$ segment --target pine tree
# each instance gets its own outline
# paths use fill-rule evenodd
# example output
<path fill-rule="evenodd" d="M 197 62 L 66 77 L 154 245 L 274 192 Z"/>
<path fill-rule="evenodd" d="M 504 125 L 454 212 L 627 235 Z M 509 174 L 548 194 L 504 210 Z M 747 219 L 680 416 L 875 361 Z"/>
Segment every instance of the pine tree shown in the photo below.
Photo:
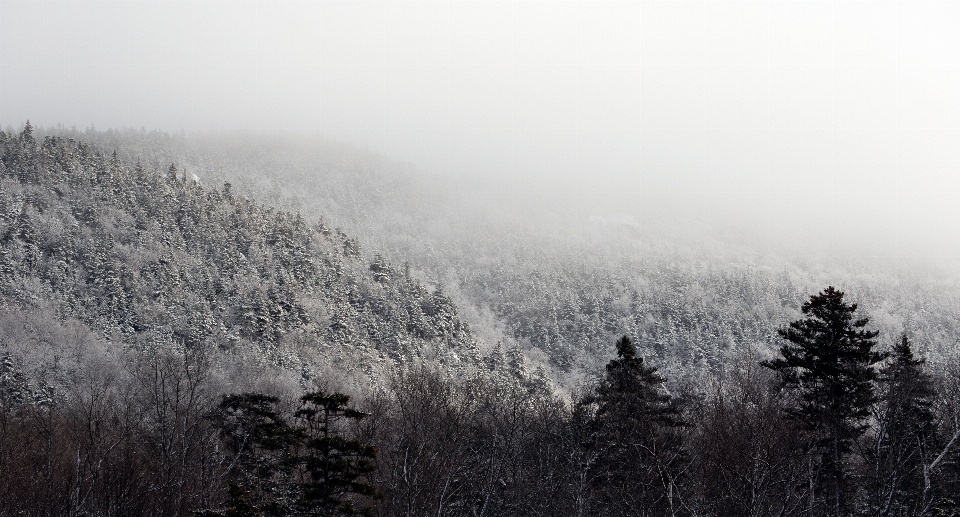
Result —
<path fill-rule="evenodd" d="M 643 426 L 662 424 L 671 424 L 679 419 L 679 408 L 672 402 L 672 397 L 663 391 L 662 385 L 666 380 L 658 373 L 657 368 L 645 366 L 643 358 L 636 355 L 636 350 L 629 337 L 623 336 L 616 343 L 618 358 L 610 361 L 606 367 L 607 375 L 597 388 L 594 399 L 598 405 L 596 417 L 601 422 L 611 423 L 624 421 Z"/>
<path fill-rule="evenodd" d="M 513 376 L 519 380 L 526 380 L 528 376 L 525 364 L 525 360 L 522 348 L 518 342 L 514 342 L 514 344 L 505 352 L 508 370 Z"/>
<path fill-rule="evenodd" d="M 21 133 L 21 140 L 28 142 L 34 142 L 33 131 L 33 127 L 28 119 Z"/>
<path fill-rule="evenodd" d="M 844 293 L 830 286 L 803 304 L 800 311 L 808 317 L 790 323 L 788 327 L 779 329 L 778 334 L 788 343 L 780 349 L 781 358 L 761 363 L 779 373 L 784 388 L 796 394 L 796 404 L 791 409 L 793 416 L 802 421 L 813 434 L 815 450 L 822 466 L 825 512 L 830 515 L 848 515 L 851 510 L 853 490 L 846 460 L 854 445 L 868 427 L 866 421 L 870 414 L 870 406 L 876 401 L 874 383 L 878 376 L 874 365 L 884 359 L 885 355 L 874 351 L 878 331 L 865 330 L 869 318 L 853 319 L 858 304 L 847 304 L 843 299 Z"/>
<path fill-rule="evenodd" d="M 932 377 L 925 371 L 923 359 L 915 359 L 908 339 L 904 334 L 893 350 L 891 361 L 880 373 L 881 394 L 877 417 L 877 428 L 871 453 L 874 467 L 871 478 L 872 508 L 877 515 L 920 514 L 924 503 L 923 498 L 925 486 L 924 467 L 935 453 L 936 417 L 933 407 L 936 394 Z"/>
<path fill-rule="evenodd" d="M 239 473 L 230 485 L 230 497 L 225 504 L 225 511 L 208 511 L 197 514 L 211 517 L 217 515 L 283 515 L 291 509 L 296 493 L 290 481 L 291 467 L 298 438 L 297 434 L 287 420 L 283 418 L 277 407 L 280 402 L 279 398 L 258 393 L 245 393 L 225 396 L 220 406 L 221 428 Z"/>
<path fill-rule="evenodd" d="M 493 350 L 484 358 L 484 362 L 488 370 L 495 373 L 501 372 L 504 368 L 506 364 L 506 357 L 503 350 L 502 342 L 498 341 Z"/>
<path fill-rule="evenodd" d="M 231 484 L 226 509 L 197 512 L 198 516 L 212 517 L 217 515 L 254 516 L 284 516 L 291 515 L 328 517 L 370 514 L 369 508 L 359 505 L 357 497 L 373 497 L 375 490 L 365 479 L 374 469 L 375 450 L 372 446 L 344 435 L 343 424 L 365 418 L 365 414 L 348 407 L 349 397 L 340 393 L 327 394 L 319 391 L 304 395 L 292 421 L 284 418 L 277 407 L 280 402 L 278 398 L 257 393 L 248 393 L 226 396 L 220 406 L 221 427 L 239 472 Z"/>
<path fill-rule="evenodd" d="M 31 389 L 26 377 L 20 369 L 16 367 L 9 353 L 3 353 L 0 357 L 0 414 L 5 413 L 20 405 L 26 404 L 30 402 Z"/>
<path fill-rule="evenodd" d="M 599 453 L 594 475 L 602 513 L 606 515 L 659 515 L 676 513 L 682 502 L 677 491 L 677 478 L 682 470 L 684 455 L 681 437 L 677 431 L 685 425 L 679 403 L 663 388 L 665 380 L 654 367 L 645 366 L 642 357 L 637 357 L 635 347 L 626 335 L 617 341 L 617 358 L 610 361 L 606 367 L 606 375 L 592 394 L 581 402 L 595 407 L 592 420 L 593 434 L 593 446 Z"/>
<path fill-rule="evenodd" d="M 343 436 L 341 427 L 347 421 L 363 419 L 367 414 L 348 408 L 349 396 L 339 393 L 328 394 L 318 391 L 301 397 L 302 404 L 295 414 L 302 421 L 303 451 L 298 459 L 304 473 L 300 486 L 302 491 L 298 504 L 299 515 L 320 516 L 326 517 L 356 515 L 371 515 L 369 508 L 356 506 L 356 496 L 374 496 L 374 487 L 366 482 L 366 478 L 374 469 L 375 450 L 373 446 Z"/>

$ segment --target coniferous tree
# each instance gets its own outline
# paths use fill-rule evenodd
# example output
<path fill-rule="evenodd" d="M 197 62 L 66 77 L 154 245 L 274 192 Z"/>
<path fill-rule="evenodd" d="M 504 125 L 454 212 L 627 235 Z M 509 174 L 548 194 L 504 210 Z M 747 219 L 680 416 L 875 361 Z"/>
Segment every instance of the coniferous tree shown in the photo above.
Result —
<path fill-rule="evenodd" d="M 894 347 L 890 363 L 880 371 L 881 392 L 877 417 L 877 427 L 871 451 L 873 470 L 871 474 L 871 512 L 875 515 L 920 515 L 925 504 L 925 466 L 935 452 L 936 429 L 936 416 L 932 405 L 936 394 L 932 377 L 925 371 L 923 359 L 915 359 L 908 338 L 904 335 Z"/>
<path fill-rule="evenodd" d="M 370 445 L 345 436 L 343 426 L 346 421 L 363 419 L 366 415 L 347 406 L 350 397 L 339 393 L 312 392 L 301 397 L 301 407 L 295 412 L 293 421 L 284 418 L 278 407 L 279 398 L 257 393 L 248 393 L 226 396 L 220 406 L 221 427 L 238 469 L 230 488 L 224 510 L 207 510 L 197 514 L 207 516 L 223 515 L 278 516 L 295 515 L 328 517 L 369 514 L 369 508 L 358 504 L 357 496 L 373 496 L 376 490 L 365 481 L 374 468 L 375 449 Z"/>
<path fill-rule="evenodd" d="M 523 351 L 519 343 L 515 343 L 505 352 L 506 356 L 507 366 L 511 374 L 516 378 L 520 380 L 527 380 L 527 373 Z"/>
<path fill-rule="evenodd" d="M 602 515 L 672 515 L 680 512 L 684 502 L 676 484 L 684 465 L 684 451 L 679 429 L 685 425 L 680 405 L 663 387 L 665 380 L 654 367 L 646 366 L 628 336 L 623 336 L 617 342 L 617 358 L 610 361 L 606 367 L 607 374 L 592 394 L 581 402 L 595 408 L 592 419 L 593 435 L 591 446 L 597 450 L 598 456 L 592 477 L 599 504 L 597 508 Z"/>
<path fill-rule="evenodd" d="M 784 388 L 795 394 L 796 400 L 791 414 L 804 423 L 813 434 L 814 450 L 820 463 L 822 512 L 831 515 L 847 515 L 851 512 L 854 488 L 851 483 L 846 460 L 855 444 L 869 427 L 866 421 L 870 414 L 870 407 L 876 400 L 874 385 L 878 375 L 874 365 L 884 359 L 885 355 L 874 351 L 879 331 L 865 330 L 869 318 L 854 319 L 858 304 L 847 304 L 843 299 L 844 293 L 830 286 L 803 304 L 800 311 L 808 317 L 790 323 L 788 327 L 779 329 L 778 333 L 788 343 L 780 349 L 781 358 L 761 363 L 779 373 Z"/>
<path fill-rule="evenodd" d="M 371 515 L 369 508 L 357 504 L 356 496 L 374 496 L 374 487 L 367 482 L 367 477 L 375 468 L 374 462 L 376 451 L 373 446 L 344 436 L 341 426 L 349 421 L 357 421 L 368 415 L 348 407 L 349 396 L 339 393 L 328 394 L 319 391 L 305 395 L 301 399 L 302 404 L 295 414 L 303 424 L 298 430 L 302 440 L 302 451 L 297 460 L 303 472 L 300 483 L 301 494 L 298 503 L 298 515 L 320 516 L 325 517 L 356 515 Z"/>
<path fill-rule="evenodd" d="M 33 127 L 28 119 L 20 135 L 22 140 L 28 142 L 32 143 L 34 139 L 33 136 Z"/>
<path fill-rule="evenodd" d="M 280 398 L 257 393 L 245 393 L 225 396 L 220 406 L 220 425 L 239 472 L 230 487 L 230 497 L 226 503 L 226 515 L 282 515 L 290 508 L 295 497 L 289 479 L 296 434 L 277 408 Z M 222 512 L 208 511 L 202 515 L 222 515 Z"/>

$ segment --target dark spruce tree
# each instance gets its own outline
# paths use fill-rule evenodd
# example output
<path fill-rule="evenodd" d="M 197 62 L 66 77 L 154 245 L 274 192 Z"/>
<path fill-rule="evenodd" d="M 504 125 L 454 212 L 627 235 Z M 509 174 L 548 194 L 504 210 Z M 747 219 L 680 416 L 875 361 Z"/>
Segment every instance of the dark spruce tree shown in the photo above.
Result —
<path fill-rule="evenodd" d="M 198 517 L 231 516 L 243 517 L 268 516 L 283 517 L 291 515 L 318 517 L 335 517 L 357 515 L 370 515 L 371 510 L 361 500 L 375 495 L 375 489 L 365 480 L 375 467 L 375 450 L 373 446 L 347 437 L 343 424 L 363 418 L 365 414 L 348 407 L 349 397 L 339 393 L 312 392 L 304 395 L 292 419 L 285 419 L 279 409 L 280 399 L 257 393 L 248 393 L 226 396 L 221 404 L 218 419 L 234 468 L 227 499 L 220 509 L 195 512 Z"/>
<path fill-rule="evenodd" d="M 812 433 L 814 453 L 819 462 L 818 493 L 814 500 L 822 506 L 814 512 L 823 515 L 849 515 L 852 511 L 854 488 L 846 461 L 854 446 L 867 430 L 871 406 L 876 400 L 874 384 L 877 378 L 876 364 L 886 357 L 874 350 L 879 332 L 867 330 L 868 318 L 854 318 L 858 304 L 847 304 L 843 299 L 844 293 L 830 286 L 803 304 L 801 310 L 806 318 L 791 322 L 788 327 L 779 329 L 778 333 L 787 342 L 780 350 L 781 358 L 761 363 L 779 373 L 783 387 L 795 395 L 794 407 L 790 408 L 793 416 L 802 421 Z"/>
<path fill-rule="evenodd" d="M 257 393 L 244 393 L 225 396 L 216 415 L 227 449 L 231 455 L 234 472 L 229 485 L 229 498 L 224 504 L 225 509 L 197 512 L 197 516 L 211 517 L 225 515 L 248 517 L 285 515 L 291 512 L 298 492 L 292 479 L 292 468 L 296 461 L 295 455 L 299 439 L 298 433 L 281 414 L 279 408 L 280 398 Z"/>
<path fill-rule="evenodd" d="M 677 482 L 685 467 L 685 457 L 680 429 L 685 426 L 680 405 L 663 387 L 665 380 L 654 367 L 646 366 L 628 337 L 624 336 L 617 341 L 617 358 L 610 361 L 606 367 L 606 375 L 593 392 L 582 400 L 582 405 L 593 408 L 590 446 L 596 451 L 596 459 L 591 477 L 596 495 L 596 504 L 591 513 L 598 515 L 672 515 L 683 514 L 684 501 Z"/>
<path fill-rule="evenodd" d="M 930 474 L 926 467 L 938 452 L 937 426 L 934 402 L 936 395 L 933 379 L 925 369 L 924 360 L 915 358 L 908 338 L 904 335 L 893 348 L 889 364 L 881 370 L 879 402 L 876 418 L 876 429 L 870 453 L 872 470 L 870 474 L 870 509 L 872 515 L 922 515 L 934 496 L 927 481 Z"/>
<path fill-rule="evenodd" d="M 301 397 L 301 407 L 295 412 L 302 425 L 297 431 L 302 438 L 302 451 L 299 458 L 301 496 L 298 502 L 298 515 L 325 517 L 356 515 L 372 515 L 371 509 L 361 504 L 361 498 L 375 496 L 375 488 L 366 481 L 375 468 L 376 451 L 374 447 L 361 441 L 345 437 L 342 426 L 350 421 L 357 421 L 368 415 L 348 407 L 349 397 L 340 393 L 326 394 L 322 392 L 314 392 Z"/>

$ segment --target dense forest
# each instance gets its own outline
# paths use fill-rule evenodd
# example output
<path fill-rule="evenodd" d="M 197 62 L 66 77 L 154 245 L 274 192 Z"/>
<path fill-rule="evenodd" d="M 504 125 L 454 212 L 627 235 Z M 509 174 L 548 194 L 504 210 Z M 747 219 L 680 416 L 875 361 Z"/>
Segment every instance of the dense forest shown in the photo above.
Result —
<path fill-rule="evenodd" d="M 111 341 L 141 348 L 170 345 L 214 349 L 244 364 L 251 359 L 299 371 L 307 380 L 325 364 L 348 370 L 365 367 L 371 374 L 379 361 L 419 358 L 438 362 L 450 368 L 469 367 L 479 362 L 477 343 L 440 286 L 426 286 L 380 256 L 364 261 L 358 241 L 320 221 L 308 222 L 301 214 L 277 210 L 233 193 L 229 183 L 217 189 L 202 188 L 171 165 L 158 174 L 140 164 L 122 165 L 115 151 L 110 157 L 86 144 L 52 137 L 36 142 L 29 127 L 16 137 L 4 137 L 4 175 L 0 186 L 3 232 L 4 305 L 14 311 L 25 311 L 95 329 Z M 326 345 L 318 351 L 313 343 Z"/>
<path fill-rule="evenodd" d="M 765 355 L 776 353 L 776 327 L 799 316 L 799 307 L 808 295 L 832 283 L 853 294 L 893 347 L 895 337 L 905 333 L 913 337 L 921 354 L 937 365 L 955 358 L 960 331 L 957 275 L 912 263 L 901 264 L 867 253 L 848 255 L 818 249 L 769 246 L 723 230 L 648 216 L 642 225 L 621 206 L 587 205 L 576 199 L 552 197 L 536 184 L 519 193 L 516 185 L 499 186 L 489 178 L 453 178 L 424 171 L 344 143 L 300 137 L 251 134 L 186 136 L 139 130 L 77 131 L 61 129 L 54 133 L 98 143 L 103 149 L 117 149 L 123 159 L 163 169 L 173 161 L 212 185 L 230 181 L 239 192 L 315 219 L 325 218 L 364 243 L 368 261 L 378 253 L 397 264 L 408 264 L 413 276 L 430 285 L 441 284 L 484 347 L 501 341 L 505 348 L 521 347 L 532 368 L 540 368 L 568 391 L 595 377 L 609 358 L 608 344 L 624 334 L 634 336 L 643 355 L 657 361 L 670 378 L 698 382 L 749 347 Z"/>
<path fill-rule="evenodd" d="M 794 269 L 682 261 L 667 248 L 611 265 L 610 257 L 632 250 L 628 228 L 613 232 L 626 242 L 584 253 L 580 243 L 550 253 L 541 241 L 505 232 L 500 254 L 471 254 L 493 236 L 450 228 L 414 235 L 413 227 L 439 227 L 447 192 L 416 191 L 419 184 L 364 165 L 361 151 L 319 146 L 315 159 L 329 173 L 312 175 L 309 153 L 249 136 L 229 143 L 134 131 L 41 133 L 28 126 L 0 136 L 0 515 L 380 515 L 384 516 L 729 515 L 960 515 L 960 367 L 956 359 L 958 297 L 924 278 L 839 274 L 858 287 L 841 293 L 830 280 Z"/>

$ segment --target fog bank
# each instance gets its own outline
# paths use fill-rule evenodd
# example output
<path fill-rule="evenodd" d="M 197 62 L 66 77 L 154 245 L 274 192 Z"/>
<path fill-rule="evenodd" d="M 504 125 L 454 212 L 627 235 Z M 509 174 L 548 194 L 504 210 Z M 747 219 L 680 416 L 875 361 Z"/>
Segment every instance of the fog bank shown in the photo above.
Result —
<path fill-rule="evenodd" d="M 960 174 L 960 32 L 960 5 L 950 2 L 305 2 L 1 1 L 0 6 L 0 123 L 108 127 L 133 126 L 172 131 L 245 130 L 296 132 L 353 142 L 433 172 L 506 184 L 507 190 L 584 211 L 634 214 L 642 223 L 651 217 L 684 218 L 779 239 L 869 246 L 940 263 L 960 263 Z"/>

